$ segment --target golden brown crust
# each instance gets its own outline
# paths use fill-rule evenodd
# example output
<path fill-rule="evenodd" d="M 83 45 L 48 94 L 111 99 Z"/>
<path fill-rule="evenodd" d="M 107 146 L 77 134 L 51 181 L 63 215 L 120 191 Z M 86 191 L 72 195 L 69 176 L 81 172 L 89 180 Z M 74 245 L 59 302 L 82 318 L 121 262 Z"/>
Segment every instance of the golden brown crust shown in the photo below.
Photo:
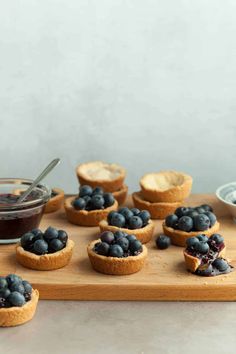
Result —
<path fill-rule="evenodd" d="M 136 238 L 144 244 L 150 241 L 153 235 L 155 227 L 153 222 L 150 220 L 148 224 L 144 227 L 139 229 L 135 229 L 133 230 L 125 228 L 119 228 L 115 226 L 109 225 L 108 224 L 107 220 L 102 220 L 99 224 L 99 225 L 101 232 L 106 231 L 110 231 L 115 232 L 119 230 L 127 233 L 128 234 L 132 234 L 136 236 Z"/>
<path fill-rule="evenodd" d="M 128 186 L 124 184 L 121 188 L 121 189 L 112 193 L 114 197 L 117 201 L 119 205 L 125 204 L 124 203 L 127 197 L 128 191 Z"/>
<path fill-rule="evenodd" d="M 187 269 L 193 273 L 198 269 L 201 263 L 200 259 L 191 255 L 187 253 L 186 248 L 184 251 L 184 255 L 186 266 Z M 226 251 L 226 247 L 224 247 L 219 253 L 218 257 L 220 257 L 224 258 Z"/>
<path fill-rule="evenodd" d="M 35 313 L 39 297 L 39 293 L 37 289 L 33 289 L 32 291 L 31 300 L 27 302 L 24 306 L 20 307 L 1 308 L 0 311 L 0 327 L 8 327 L 20 325 L 32 319 Z"/>
<path fill-rule="evenodd" d="M 176 230 L 170 227 L 167 227 L 163 221 L 163 225 L 162 223 L 164 233 L 171 238 L 172 245 L 173 244 L 179 246 L 186 247 L 186 240 L 191 237 L 194 237 L 198 235 L 203 234 L 209 237 L 213 234 L 218 232 L 217 231 L 219 230 L 220 224 L 217 220 L 216 223 L 210 228 L 206 230 L 202 231 L 195 231 L 187 232 L 179 230 Z"/>
<path fill-rule="evenodd" d="M 103 188 L 105 192 L 114 192 L 119 190 L 123 185 L 126 174 L 126 170 L 122 166 L 115 164 L 111 164 L 105 163 L 101 161 L 93 161 L 86 163 L 80 164 L 76 169 L 76 173 L 79 181 L 81 185 L 89 185 L 94 188 L 99 186 Z M 103 168 L 107 170 L 115 171 L 114 177 L 109 178 L 97 177 L 95 176 L 91 177 L 87 172 L 90 168 L 94 168 L 94 167 L 98 169 Z"/>
<path fill-rule="evenodd" d="M 58 210 L 62 207 L 64 200 L 64 192 L 62 189 L 56 188 L 51 189 L 57 193 L 57 195 L 55 196 L 50 198 L 46 204 L 44 211 L 44 213 L 49 213 L 54 212 Z"/>
<path fill-rule="evenodd" d="M 192 183 L 192 177 L 184 173 L 173 171 L 162 171 L 158 173 L 150 173 L 145 175 L 141 178 L 140 183 L 143 198 L 148 201 L 153 202 L 167 202 L 171 203 L 183 200 L 188 197 L 191 191 Z M 158 182 L 152 184 L 151 181 L 157 179 Z"/>
<path fill-rule="evenodd" d="M 115 199 L 115 203 L 111 206 L 107 208 L 99 210 L 85 211 L 87 210 L 76 210 L 71 204 L 75 198 L 76 197 L 70 197 L 65 200 L 65 201 L 64 205 L 68 221 L 74 224 L 82 226 L 97 226 L 101 220 L 106 219 L 106 218 L 110 211 L 117 210 L 118 206 L 118 203 Z"/>
<path fill-rule="evenodd" d="M 101 273 L 113 275 L 126 275 L 135 273 L 139 271 L 143 266 L 147 257 L 147 249 L 143 244 L 143 251 L 139 255 L 135 256 L 131 256 L 124 258 L 110 257 L 99 255 L 93 251 L 94 245 L 101 240 L 99 239 L 94 241 L 93 241 L 88 245 L 87 250 L 90 261 L 93 269 Z"/>
<path fill-rule="evenodd" d="M 157 202 L 155 203 L 146 201 L 142 196 L 142 192 L 138 192 L 134 192 L 132 195 L 133 202 L 135 206 L 136 207 L 140 209 L 144 209 L 149 211 L 150 214 L 152 219 L 165 219 L 168 215 L 173 214 L 176 209 L 180 206 L 183 205 L 183 201 L 171 203 Z"/>
<path fill-rule="evenodd" d="M 16 257 L 18 262 L 25 267 L 36 270 L 52 270 L 61 268 L 67 265 L 71 259 L 74 243 L 72 240 L 68 240 L 66 247 L 59 251 L 54 253 L 42 255 L 41 256 L 24 250 L 19 244 L 16 247 Z"/>

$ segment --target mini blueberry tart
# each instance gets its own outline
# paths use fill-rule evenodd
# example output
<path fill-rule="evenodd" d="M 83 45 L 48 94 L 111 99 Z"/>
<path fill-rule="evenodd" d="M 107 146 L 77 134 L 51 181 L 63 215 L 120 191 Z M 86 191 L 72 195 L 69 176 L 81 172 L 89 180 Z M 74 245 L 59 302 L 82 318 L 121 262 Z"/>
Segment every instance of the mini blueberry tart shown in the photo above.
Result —
<path fill-rule="evenodd" d="M 211 207 L 211 206 L 205 204 L 198 207 L 193 208 L 189 207 L 180 207 L 176 209 L 174 214 L 168 215 L 163 223 L 163 230 L 165 234 L 171 238 L 172 244 L 179 246 L 185 247 L 187 239 L 198 235 L 203 233 L 208 237 L 215 233 L 219 230 L 220 225 Z"/>
<path fill-rule="evenodd" d="M 35 229 L 25 234 L 21 237 L 20 242 L 16 247 L 16 257 L 18 262 L 25 267 L 36 270 L 52 270 L 61 268 L 67 265 L 71 258 L 74 245 L 73 241 L 69 239 L 67 233 L 63 230 L 58 230 L 50 226 L 46 230 L 44 233 L 39 229 Z"/>
<path fill-rule="evenodd" d="M 78 197 L 70 197 L 66 199 L 64 205 L 68 221 L 74 224 L 84 226 L 97 226 L 101 220 L 102 220 L 108 216 L 109 212 L 117 210 L 118 206 L 118 203 L 115 199 L 111 193 L 105 193 L 101 187 L 97 187 L 93 188 L 87 185 L 81 185 L 79 191 Z"/>
<path fill-rule="evenodd" d="M 147 248 L 133 235 L 125 233 L 121 231 L 112 232 L 110 231 L 105 231 L 100 235 L 100 239 L 93 241 L 88 245 L 87 250 L 90 261 L 93 269 L 101 273 L 113 275 L 126 275 L 135 273 L 139 271 L 143 266 L 147 257 Z"/>
<path fill-rule="evenodd" d="M 117 201 L 119 205 L 123 205 L 125 202 L 127 198 L 128 192 L 128 186 L 124 184 L 121 188 L 121 189 L 118 190 L 112 193 L 114 197 Z"/>
<path fill-rule="evenodd" d="M 94 161 L 90 162 L 81 164 L 77 167 L 76 172 L 78 179 L 81 185 L 89 185 L 94 188 L 97 187 L 101 187 L 107 192 L 115 192 L 121 189 L 123 185 L 126 174 L 126 170 L 118 164 L 111 164 L 100 161 Z"/>
<path fill-rule="evenodd" d="M 134 234 L 137 238 L 137 239 L 143 243 L 146 243 L 150 241 L 153 235 L 155 226 L 153 222 L 150 219 L 150 213 L 146 210 L 140 210 L 136 208 L 132 208 L 130 209 L 126 207 L 121 207 L 117 212 L 113 211 L 110 212 L 107 217 L 107 220 L 102 220 L 99 225 L 101 231 L 110 231 L 114 232 L 119 230 L 128 234 Z"/>
<path fill-rule="evenodd" d="M 187 269 L 191 272 L 198 275 L 203 276 L 214 276 L 231 272 L 233 268 L 225 258 L 224 260 L 226 249 L 223 237 L 218 234 L 213 234 L 208 238 L 204 233 L 195 237 L 188 238 L 186 242 L 187 246 L 184 252 L 184 256 Z"/>
<path fill-rule="evenodd" d="M 174 213 L 174 212 L 179 206 L 183 205 L 183 202 L 175 202 L 171 203 L 165 202 L 150 202 L 145 200 L 142 195 L 142 194 L 141 190 L 140 192 L 134 192 L 132 195 L 133 202 L 135 206 L 136 207 L 140 209 L 144 209 L 148 210 L 150 214 L 152 219 L 163 219 L 170 214 Z"/>
<path fill-rule="evenodd" d="M 20 325 L 31 320 L 35 313 L 39 297 L 39 293 L 38 290 L 32 288 L 31 284 L 29 282 L 14 274 L 10 274 L 5 277 L 1 276 L 0 279 L 0 327 L 8 327 Z"/>
<path fill-rule="evenodd" d="M 44 212 L 47 213 L 56 212 L 54 211 L 60 210 L 63 205 L 64 199 L 64 191 L 61 189 L 57 188 L 53 188 L 51 193 L 51 197 L 47 203 L 46 204 Z"/>
<path fill-rule="evenodd" d="M 158 173 L 150 173 L 143 176 L 140 181 L 140 184 L 143 198 L 148 201 L 153 202 L 164 202 L 171 203 L 179 201 L 182 201 L 189 196 L 192 186 L 192 177 L 184 173 L 173 171 L 162 171 Z"/>

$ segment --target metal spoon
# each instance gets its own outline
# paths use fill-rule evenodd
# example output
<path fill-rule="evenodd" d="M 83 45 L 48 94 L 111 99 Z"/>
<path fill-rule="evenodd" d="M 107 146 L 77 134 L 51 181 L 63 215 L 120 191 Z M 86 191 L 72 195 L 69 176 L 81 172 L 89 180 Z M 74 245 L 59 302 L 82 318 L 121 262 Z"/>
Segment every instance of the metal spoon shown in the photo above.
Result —
<path fill-rule="evenodd" d="M 31 192 L 38 184 L 56 165 L 60 163 L 60 159 L 59 158 L 55 158 L 57 159 L 52 160 L 49 164 L 42 172 L 34 181 L 29 187 L 19 198 L 16 203 L 17 204 L 21 203 Z"/>

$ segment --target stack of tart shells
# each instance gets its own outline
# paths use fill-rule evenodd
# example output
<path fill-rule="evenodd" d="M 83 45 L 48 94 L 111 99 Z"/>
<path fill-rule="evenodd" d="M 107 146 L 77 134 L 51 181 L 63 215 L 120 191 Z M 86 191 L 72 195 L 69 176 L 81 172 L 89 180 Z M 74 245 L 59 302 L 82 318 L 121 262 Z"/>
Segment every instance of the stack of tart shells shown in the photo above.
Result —
<path fill-rule="evenodd" d="M 176 209 L 184 204 L 184 200 L 188 197 L 191 191 L 192 185 L 192 177 L 184 173 L 173 171 L 160 171 L 162 172 L 145 174 L 140 180 L 140 184 L 141 190 L 132 194 L 133 203 L 137 208 L 141 209 L 145 209 L 149 211 L 152 219 L 165 219 L 168 215 L 173 214 Z M 159 180 L 160 186 L 159 188 L 157 181 Z"/>

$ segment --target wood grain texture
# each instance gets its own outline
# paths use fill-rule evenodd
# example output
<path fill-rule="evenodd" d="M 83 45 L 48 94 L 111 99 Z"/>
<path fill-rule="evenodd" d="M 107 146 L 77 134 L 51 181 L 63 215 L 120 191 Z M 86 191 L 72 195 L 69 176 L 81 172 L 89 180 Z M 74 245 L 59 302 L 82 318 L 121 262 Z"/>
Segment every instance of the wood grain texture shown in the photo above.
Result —
<path fill-rule="evenodd" d="M 152 300 L 171 301 L 175 300 L 188 301 L 236 301 L 236 271 L 229 274 L 210 278 L 196 276 L 186 271 L 183 254 L 183 248 L 176 246 L 172 246 L 168 249 L 163 251 L 156 249 L 155 244 L 156 235 L 162 232 L 162 220 L 156 220 L 154 238 L 147 245 L 149 254 L 148 259 L 143 269 L 135 274 L 124 276 L 111 276 L 98 273 L 93 270 L 88 259 L 86 248 L 89 242 L 96 239 L 99 231 L 99 227 L 80 227 L 67 222 L 63 209 L 55 213 L 44 215 L 40 226 L 43 230 L 50 225 L 66 230 L 75 243 L 72 259 L 69 265 L 61 269 L 50 271 L 37 271 L 24 268 L 16 262 L 15 251 L 15 245 L 0 245 L 1 254 L 0 261 L 1 276 L 10 273 L 16 273 L 28 280 L 39 290 L 41 299 L 85 300 Z M 220 233 L 224 236 L 227 249 L 227 258 L 231 260 L 231 264 L 236 265 L 236 226 L 228 213 L 216 199 L 213 195 L 192 195 L 189 199 L 187 205 L 195 206 L 205 202 L 212 205 L 221 224 Z M 131 203 L 129 198 L 128 204 Z"/>

